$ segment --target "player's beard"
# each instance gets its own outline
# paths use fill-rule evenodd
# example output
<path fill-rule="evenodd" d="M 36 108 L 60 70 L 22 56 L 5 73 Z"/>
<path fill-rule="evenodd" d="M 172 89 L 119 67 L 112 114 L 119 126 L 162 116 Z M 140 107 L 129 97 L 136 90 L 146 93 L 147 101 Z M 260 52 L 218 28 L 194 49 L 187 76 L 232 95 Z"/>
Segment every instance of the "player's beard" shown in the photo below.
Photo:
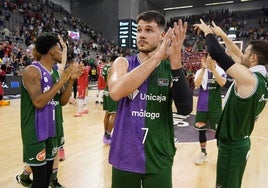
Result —
<path fill-rule="evenodd" d="M 157 48 L 157 46 L 147 48 L 143 48 L 138 46 L 138 48 L 139 52 L 146 53 L 150 53 L 156 50 Z"/>

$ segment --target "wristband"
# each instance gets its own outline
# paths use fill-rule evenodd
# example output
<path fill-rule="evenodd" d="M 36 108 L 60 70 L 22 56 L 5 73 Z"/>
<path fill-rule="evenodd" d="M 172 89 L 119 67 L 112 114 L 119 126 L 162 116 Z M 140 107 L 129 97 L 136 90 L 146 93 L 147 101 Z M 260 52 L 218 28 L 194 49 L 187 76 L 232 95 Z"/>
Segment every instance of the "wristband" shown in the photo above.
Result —
<path fill-rule="evenodd" d="M 220 45 L 218 41 L 214 35 L 210 33 L 206 35 L 206 40 L 208 51 L 211 57 L 222 67 L 224 71 L 227 71 L 235 62 L 225 53 L 225 49 Z"/>

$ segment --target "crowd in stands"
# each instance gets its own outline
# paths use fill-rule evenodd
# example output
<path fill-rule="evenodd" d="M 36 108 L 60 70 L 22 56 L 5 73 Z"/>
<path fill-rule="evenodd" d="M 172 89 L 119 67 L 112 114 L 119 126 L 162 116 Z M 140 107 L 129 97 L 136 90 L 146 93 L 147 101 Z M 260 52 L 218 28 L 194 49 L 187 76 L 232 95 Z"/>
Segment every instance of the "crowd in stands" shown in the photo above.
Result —
<path fill-rule="evenodd" d="M 135 50 L 118 47 L 114 41 L 109 41 L 101 32 L 90 26 L 82 20 L 73 16 L 61 7 L 49 1 L 37 0 L 0 0 L 0 61 L 1 67 L 5 70 L 7 74 L 16 75 L 21 75 L 24 68 L 32 62 L 33 58 L 31 54 L 31 50 L 36 38 L 43 32 L 49 32 L 62 35 L 68 46 L 68 54 L 69 58 L 76 58 L 79 60 L 87 59 L 92 68 L 98 63 L 96 57 L 104 55 L 108 57 L 112 54 L 117 54 L 120 56 L 126 56 L 136 51 Z M 254 39 L 259 39 L 268 40 L 268 10 L 264 7 L 261 11 L 255 11 L 231 12 L 227 10 L 210 11 L 209 13 L 204 13 L 200 15 L 195 15 L 182 17 L 183 20 L 188 22 L 188 31 L 182 58 L 186 71 L 190 73 L 195 73 L 200 66 L 200 60 L 206 53 L 206 49 L 202 36 L 197 36 L 192 26 L 200 18 L 208 22 L 214 20 L 222 29 L 223 27 L 227 33 L 230 27 L 236 28 L 236 38 L 245 42 Z M 70 31 L 79 31 L 80 35 L 79 41 L 71 38 L 67 32 Z M 171 18 L 169 23 L 173 23 L 177 18 Z M 14 23 L 11 23 L 13 18 L 16 18 Z"/>
<path fill-rule="evenodd" d="M 16 75 L 21 75 L 24 68 L 32 62 L 33 58 L 31 54 L 31 50 L 37 37 L 43 32 L 48 32 L 62 35 L 68 46 L 68 58 L 75 58 L 80 62 L 86 58 L 91 66 L 96 66 L 98 57 L 104 54 L 108 56 L 115 53 L 119 55 L 127 55 L 131 53 L 130 49 L 119 48 L 115 43 L 108 40 L 101 33 L 78 18 L 73 17 L 72 15 L 61 7 L 49 1 L 35 0 L 6 0 L 2 1 L 0 0 L 0 5 L 1 9 L 0 16 L 1 23 L 0 27 L 1 31 L 0 44 L 0 59 L 1 67 L 5 70 L 7 74 Z M 80 39 L 74 39 L 69 36 L 68 31 L 80 31 Z M 10 24 L 12 17 L 17 17 L 16 23 Z M 10 15 L 8 19 L 4 18 L 6 15 Z M 11 26 L 8 29 L 7 25 Z"/>
<path fill-rule="evenodd" d="M 230 28 L 234 28 L 236 30 L 235 34 L 236 36 L 234 40 L 243 41 L 243 44 L 247 44 L 250 40 L 254 40 L 258 39 L 263 40 L 268 40 L 268 8 L 263 7 L 261 10 L 241 11 L 236 11 L 232 12 L 227 9 L 223 9 L 212 11 L 207 12 L 200 15 L 194 15 L 182 17 L 175 17 L 170 19 L 169 24 L 174 23 L 175 20 L 181 19 L 187 21 L 188 25 L 187 37 L 185 44 L 185 49 L 183 52 L 183 57 L 184 65 L 187 71 L 195 73 L 200 66 L 201 57 L 206 54 L 206 49 L 204 41 L 204 37 L 201 35 L 197 36 L 196 32 L 192 26 L 201 18 L 209 24 L 212 20 L 219 26 L 228 34 Z"/>

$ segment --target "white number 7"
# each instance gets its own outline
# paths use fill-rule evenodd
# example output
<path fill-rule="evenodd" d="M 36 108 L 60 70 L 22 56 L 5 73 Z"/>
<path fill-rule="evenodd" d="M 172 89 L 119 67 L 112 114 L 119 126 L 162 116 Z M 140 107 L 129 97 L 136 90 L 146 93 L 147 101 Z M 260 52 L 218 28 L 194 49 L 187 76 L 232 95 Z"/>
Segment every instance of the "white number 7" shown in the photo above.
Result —
<path fill-rule="evenodd" d="M 140 128 L 145 131 L 145 134 L 143 139 L 142 144 L 144 144 L 149 130 L 149 128 Z"/>

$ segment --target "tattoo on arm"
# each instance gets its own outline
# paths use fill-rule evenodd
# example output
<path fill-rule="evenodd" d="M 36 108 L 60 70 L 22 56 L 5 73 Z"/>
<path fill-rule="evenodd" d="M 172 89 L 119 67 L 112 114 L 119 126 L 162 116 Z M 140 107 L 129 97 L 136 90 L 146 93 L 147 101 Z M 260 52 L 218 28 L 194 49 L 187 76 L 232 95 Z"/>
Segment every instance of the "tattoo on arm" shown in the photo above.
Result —
<path fill-rule="evenodd" d="M 42 92 L 41 85 L 41 79 L 39 71 L 35 68 L 30 68 L 29 70 L 25 71 L 23 78 L 24 84 L 33 102 Z"/>

